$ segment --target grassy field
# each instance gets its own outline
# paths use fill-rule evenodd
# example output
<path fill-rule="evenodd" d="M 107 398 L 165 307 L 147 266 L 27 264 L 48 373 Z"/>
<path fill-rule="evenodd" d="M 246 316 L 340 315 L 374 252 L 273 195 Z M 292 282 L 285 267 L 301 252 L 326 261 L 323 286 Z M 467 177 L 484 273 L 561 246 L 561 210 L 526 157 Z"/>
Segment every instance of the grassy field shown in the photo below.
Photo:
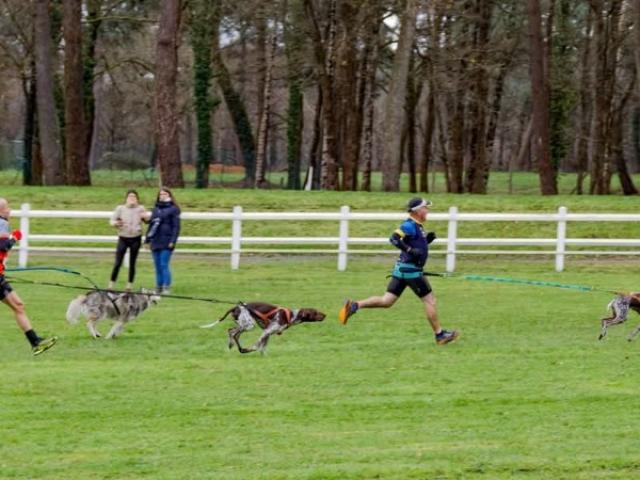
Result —
<path fill-rule="evenodd" d="M 433 278 L 443 324 L 463 331 L 460 342 L 436 348 L 417 300 L 408 292 L 392 310 L 362 310 L 343 328 L 335 315 L 345 296 L 359 298 L 384 291 L 390 261 L 362 260 L 351 262 L 348 272 L 337 273 L 334 260 L 255 260 L 230 273 L 227 261 L 177 259 L 174 263 L 175 293 L 206 296 L 233 301 L 265 300 L 291 306 L 315 306 L 330 314 L 325 323 L 301 325 L 272 340 L 267 355 L 243 355 L 226 349 L 226 324 L 204 332 L 196 327 L 219 316 L 228 306 L 166 299 L 127 328 L 123 337 L 114 341 L 92 340 L 83 325 L 68 326 L 63 318 L 66 306 L 77 291 L 15 283 L 39 332 L 56 333 L 62 338 L 54 350 L 34 359 L 6 309 L 0 324 L 0 423 L 3 433 L 0 449 L 0 477 L 4 479 L 346 479 L 471 479 L 478 478 L 629 479 L 640 469 L 637 436 L 640 423 L 636 407 L 639 391 L 636 375 L 640 344 L 624 340 L 632 325 L 613 328 L 606 342 L 595 341 L 609 294 Z M 508 263 L 465 260 L 458 265 L 462 271 L 627 289 L 637 287 L 636 270 L 621 270 L 618 265 L 580 263 L 564 274 L 554 274 L 549 263 Z M 109 259 L 39 258 L 36 264 L 61 265 L 81 270 L 103 284 L 109 273 Z M 152 268 L 147 254 L 141 259 L 139 283 L 152 286 Z M 76 283 L 62 275 L 29 273 L 25 278 Z M 442 269 L 441 260 L 434 259 L 433 269 Z M 247 333 L 245 343 L 257 338 Z"/>
<path fill-rule="evenodd" d="M 411 195 L 407 193 L 298 191 L 275 190 L 185 189 L 174 192 L 184 211 L 230 211 L 234 205 L 241 205 L 247 211 L 338 211 L 341 205 L 349 205 L 353 211 L 402 211 Z M 566 206 L 570 212 L 637 212 L 637 198 L 618 195 L 606 196 L 586 196 L 564 195 L 545 197 L 534 195 L 461 195 L 436 193 L 427 195 L 434 203 L 433 212 L 446 212 L 450 206 L 457 206 L 461 212 L 557 212 L 558 206 Z M 14 209 L 19 209 L 21 203 L 29 202 L 36 209 L 111 210 L 124 199 L 126 188 L 121 186 L 83 188 L 65 187 L 49 187 L 31 188 L 19 186 L 3 186 L 1 194 L 9 199 Z M 457 229 L 460 237 L 521 237 L 554 238 L 556 233 L 556 223 L 522 222 L 462 222 Z M 250 236 L 336 236 L 338 229 L 337 222 L 253 222 L 244 222 L 243 234 Z M 104 220 L 34 219 L 31 228 L 32 233 L 110 234 L 114 231 Z M 636 224 L 630 223 L 595 224 L 574 222 L 568 225 L 567 236 L 574 238 L 636 238 L 640 233 Z M 182 235 L 230 236 L 232 222 L 184 221 Z M 387 236 L 397 225 L 386 222 L 352 222 L 349 233 L 354 236 Z M 142 203 L 148 207 L 153 205 L 157 188 L 139 187 Z M 443 238 L 446 234 L 447 222 L 432 222 L 429 226 Z"/>
<path fill-rule="evenodd" d="M 229 306 L 167 299 L 128 327 L 123 338 L 114 341 L 92 340 L 83 325 L 68 326 L 64 319 L 65 308 L 78 291 L 15 283 L 39 332 L 59 334 L 61 343 L 42 357 L 34 358 L 6 308 L 0 315 L 0 426 L 0 478 L 5 479 L 331 479 L 398 479 L 551 478 L 556 479 L 631 478 L 640 468 L 636 437 L 640 422 L 635 406 L 639 391 L 634 375 L 640 344 L 625 341 L 633 325 L 614 327 L 604 343 L 596 340 L 610 294 L 433 278 L 444 326 L 464 332 L 459 343 L 437 348 L 417 301 L 409 291 L 392 310 L 363 310 L 344 328 L 335 319 L 344 298 L 383 293 L 392 259 L 351 257 L 347 272 L 337 273 L 334 257 L 246 257 L 239 271 L 230 272 L 227 257 L 208 257 L 177 257 L 174 261 L 174 293 L 238 301 L 262 300 L 294 307 L 314 306 L 330 314 L 324 323 L 299 326 L 272 340 L 267 355 L 244 355 L 226 349 L 226 324 L 205 332 L 197 327 L 220 316 Z M 409 194 L 186 189 L 176 192 L 184 211 L 227 211 L 235 204 L 250 210 L 334 211 L 346 204 L 358 211 L 401 211 Z M 622 269 L 630 260 L 571 258 L 564 273 L 554 274 L 552 260 L 461 257 L 456 265 L 460 272 L 499 275 L 637 291 L 636 269 Z M 507 195 L 478 196 L 431 194 L 437 212 L 456 204 L 462 211 L 550 212 L 565 204 L 573 212 L 637 212 L 637 198 Z M 30 188 L 7 185 L 1 191 L 15 206 L 28 201 L 34 208 L 111 210 L 124 196 L 124 187 Z M 338 226 L 332 222 L 253 222 L 243 228 L 248 235 L 335 235 Z M 31 257 L 31 265 L 56 265 L 81 270 L 101 284 L 107 284 L 111 256 L 35 256 Z M 461 225 L 464 236 L 554 236 L 555 225 L 510 222 Z M 44 219 L 32 222 L 32 233 L 110 233 L 106 222 Z M 637 224 L 570 224 L 569 236 L 636 238 Z M 228 222 L 184 222 L 183 234 L 229 235 Z M 364 222 L 352 225 L 352 235 L 388 235 L 396 224 Z M 142 253 L 137 284 L 153 286 L 153 271 L 148 252 Z M 78 284 L 78 280 L 54 273 L 28 273 L 21 278 Z M 140 190 L 144 203 L 151 205 L 155 190 L 145 186 Z M 443 270 L 443 257 L 433 256 L 429 270 Z M 446 224 L 429 225 L 444 236 Z M 257 331 L 243 337 L 245 344 L 255 339 Z"/>
<path fill-rule="evenodd" d="M 512 176 L 506 172 L 494 172 L 490 174 L 488 186 L 489 193 L 495 195 L 513 194 L 520 195 L 536 195 L 540 193 L 539 176 L 534 172 L 514 172 Z M 95 170 L 91 173 L 93 186 L 110 187 L 116 185 L 127 187 L 152 187 L 159 184 L 158 171 L 150 170 L 124 171 L 110 170 Z M 243 174 L 231 173 L 225 171 L 210 174 L 210 186 L 217 188 L 234 186 L 243 179 Z M 558 188 L 560 193 L 566 195 L 574 193 L 576 185 L 576 174 L 570 173 L 560 173 L 558 177 Z M 12 186 L 21 184 L 22 180 L 21 172 L 14 170 L 1 170 L 0 175 L 0 185 Z M 432 193 L 446 193 L 445 177 L 442 173 L 430 174 L 429 187 Z M 287 176 L 286 172 L 267 172 L 267 179 L 276 189 L 286 185 Z M 382 191 L 382 176 L 380 172 L 372 172 L 372 191 Z M 186 183 L 190 186 L 195 185 L 195 177 L 194 168 L 185 168 L 183 175 Z M 409 174 L 401 174 L 400 189 L 405 193 L 409 191 Z M 613 176 L 611 184 L 612 193 L 619 194 L 621 190 L 617 176 Z M 633 178 L 636 186 L 640 185 L 640 174 L 634 174 Z M 588 190 L 588 177 L 583 185 Z"/>

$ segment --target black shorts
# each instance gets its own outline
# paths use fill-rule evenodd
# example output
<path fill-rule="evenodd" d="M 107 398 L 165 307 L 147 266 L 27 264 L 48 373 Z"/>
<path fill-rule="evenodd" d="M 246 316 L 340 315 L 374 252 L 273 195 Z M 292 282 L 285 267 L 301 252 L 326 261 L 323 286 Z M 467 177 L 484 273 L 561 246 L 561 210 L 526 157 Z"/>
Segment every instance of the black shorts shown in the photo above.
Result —
<path fill-rule="evenodd" d="M 11 286 L 7 281 L 4 276 L 0 275 L 0 301 L 4 300 L 8 294 L 12 292 L 13 290 Z"/>
<path fill-rule="evenodd" d="M 415 278 L 407 279 L 403 279 L 393 276 L 387 287 L 387 292 L 392 293 L 399 298 L 408 285 L 414 293 L 421 299 L 433 291 L 426 277 L 422 276 Z"/>

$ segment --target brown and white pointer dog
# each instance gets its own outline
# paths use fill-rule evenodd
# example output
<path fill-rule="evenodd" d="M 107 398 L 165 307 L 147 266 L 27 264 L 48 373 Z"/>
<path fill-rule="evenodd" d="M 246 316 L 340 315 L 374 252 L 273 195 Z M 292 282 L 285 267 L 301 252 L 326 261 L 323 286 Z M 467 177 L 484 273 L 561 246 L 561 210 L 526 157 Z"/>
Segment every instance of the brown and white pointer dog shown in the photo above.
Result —
<path fill-rule="evenodd" d="M 324 320 L 326 315 L 318 310 L 310 308 L 305 308 L 294 310 L 279 306 L 260 302 L 253 303 L 240 303 L 230 309 L 218 320 L 210 324 L 201 326 L 201 328 L 210 328 L 221 322 L 231 313 L 236 325 L 228 330 L 229 340 L 228 347 L 231 349 L 235 343 L 241 353 L 249 353 L 257 350 L 264 353 L 271 335 L 275 333 L 280 334 L 292 326 L 304 322 L 318 322 Z M 241 334 L 254 328 L 256 324 L 263 329 L 263 333 L 251 348 L 243 348 L 238 340 Z"/>
<path fill-rule="evenodd" d="M 640 314 L 640 292 L 627 293 L 621 293 L 609 303 L 607 308 L 611 310 L 611 316 L 601 319 L 601 332 L 598 339 L 601 340 L 607 335 L 607 327 L 623 323 L 627 320 L 628 313 L 630 309 Z M 628 338 L 631 342 L 640 332 L 640 326 L 637 326 L 632 332 Z"/>

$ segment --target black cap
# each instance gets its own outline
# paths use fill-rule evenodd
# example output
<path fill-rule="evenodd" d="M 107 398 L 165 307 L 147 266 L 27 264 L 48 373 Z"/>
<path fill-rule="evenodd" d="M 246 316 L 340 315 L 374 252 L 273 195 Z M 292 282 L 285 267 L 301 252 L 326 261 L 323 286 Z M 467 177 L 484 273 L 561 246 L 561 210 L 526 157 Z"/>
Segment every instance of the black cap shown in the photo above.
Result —
<path fill-rule="evenodd" d="M 419 197 L 415 197 L 410 200 L 409 201 L 407 205 L 407 211 L 409 212 L 414 211 L 420 208 L 425 207 L 430 207 L 432 204 L 432 202 L 428 200 Z"/>

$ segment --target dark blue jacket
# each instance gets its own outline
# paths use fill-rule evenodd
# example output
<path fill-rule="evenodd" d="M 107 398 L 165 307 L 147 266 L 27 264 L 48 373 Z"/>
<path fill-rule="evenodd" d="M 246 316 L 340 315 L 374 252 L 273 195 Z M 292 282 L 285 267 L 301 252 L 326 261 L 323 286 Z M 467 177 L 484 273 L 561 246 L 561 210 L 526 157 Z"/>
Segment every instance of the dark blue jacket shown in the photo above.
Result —
<path fill-rule="evenodd" d="M 146 242 L 150 244 L 151 250 L 159 250 L 170 249 L 169 244 L 173 244 L 173 248 L 177 242 L 180 231 L 180 209 L 172 202 L 157 202 L 152 212 L 149 228 L 147 234 Z"/>
<path fill-rule="evenodd" d="M 427 240 L 427 235 L 424 230 L 422 225 L 411 218 L 403 222 L 397 230 L 391 235 L 390 242 L 402 250 L 399 258 L 399 262 L 411 264 L 419 268 L 423 268 L 427 261 L 428 255 L 428 250 L 429 246 Z M 409 249 L 408 253 L 405 249 Z M 418 256 L 415 252 L 419 252 Z"/>

